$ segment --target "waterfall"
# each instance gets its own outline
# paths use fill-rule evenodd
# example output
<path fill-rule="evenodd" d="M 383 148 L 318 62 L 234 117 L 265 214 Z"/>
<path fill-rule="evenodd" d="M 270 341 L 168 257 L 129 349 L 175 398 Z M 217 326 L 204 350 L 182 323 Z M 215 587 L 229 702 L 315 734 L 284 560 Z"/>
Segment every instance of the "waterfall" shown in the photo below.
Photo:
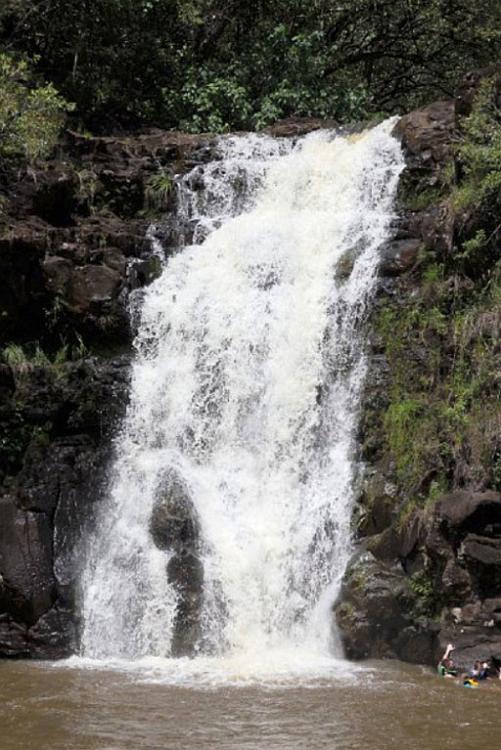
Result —
<path fill-rule="evenodd" d="M 83 577 L 83 655 L 98 659 L 172 656 L 181 594 L 165 572 L 176 551 L 155 545 L 150 520 L 167 480 L 187 494 L 198 531 L 195 555 L 203 578 L 192 653 L 219 658 L 229 654 L 320 653 L 336 652 L 331 610 L 351 548 L 350 525 L 358 466 L 355 436 L 361 389 L 365 372 L 364 323 L 377 277 L 378 249 L 389 236 L 394 197 L 403 162 L 398 142 L 390 135 L 394 120 L 352 137 L 321 130 L 294 141 L 253 134 L 219 139 L 215 159 L 177 178 L 179 233 L 187 244 L 167 260 L 161 277 L 147 289 L 141 312 L 128 412 L 117 440 L 110 489 L 90 545 Z"/>

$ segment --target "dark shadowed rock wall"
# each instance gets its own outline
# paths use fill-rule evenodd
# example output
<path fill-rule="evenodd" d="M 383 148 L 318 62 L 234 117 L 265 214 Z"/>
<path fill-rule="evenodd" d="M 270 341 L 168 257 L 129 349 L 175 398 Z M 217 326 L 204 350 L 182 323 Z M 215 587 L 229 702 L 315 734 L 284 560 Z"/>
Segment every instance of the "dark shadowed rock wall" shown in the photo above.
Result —
<path fill-rule="evenodd" d="M 69 132 L 58 156 L 47 164 L 2 173 L 0 184 L 5 210 L 0 235 L 0 544 L 0 656 L 58 658 L 74 652 L 78 644 L 78 576 L 84 552 L 83 544 L 106 486 L 106 468 L 113 452 L 113 440 L 126 407 L 133 331 L 129 309 L 133 296 L 158 275 L 161 262 L 146 234 L 150 224 L 162 216 L 162 240 L 167 252 L 176 246 L 178 226 L 167 218 L 175 213 L 176 197 L 171 176 L 207 158 L 211 146 L 207 138 L 157 132 L 136 137 L 118 138 L 86 138 Z"/>

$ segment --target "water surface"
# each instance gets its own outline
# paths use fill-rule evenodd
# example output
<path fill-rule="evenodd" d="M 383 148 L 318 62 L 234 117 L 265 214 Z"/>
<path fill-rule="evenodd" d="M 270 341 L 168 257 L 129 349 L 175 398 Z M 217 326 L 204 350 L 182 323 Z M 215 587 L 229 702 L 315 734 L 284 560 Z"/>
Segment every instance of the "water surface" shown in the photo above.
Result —
<path fill-rule="evenodd" d="M 1 750 L 186 750 L 202 748 L 206 750 L 318 750 L 322 748 L 349 750 L 368 748 L 372 750 L 414 749 L 435 750 L 498 747 L 501 734 L 501 687 L 496 684 L 489 689 L 467 690 L 438 678 L 430 671 L 394 663 L 375 663 L 363 668 L 340 667 L 338 675 L 260 683 L 252 680 L 238 684 L 217 680 L 181 685 L 172 682 L 168 672 L 163 682 L 161 667 L 126 671 L 57 666 L 44 663 L 4 662 L 0 664 L 0 702 Z"/>

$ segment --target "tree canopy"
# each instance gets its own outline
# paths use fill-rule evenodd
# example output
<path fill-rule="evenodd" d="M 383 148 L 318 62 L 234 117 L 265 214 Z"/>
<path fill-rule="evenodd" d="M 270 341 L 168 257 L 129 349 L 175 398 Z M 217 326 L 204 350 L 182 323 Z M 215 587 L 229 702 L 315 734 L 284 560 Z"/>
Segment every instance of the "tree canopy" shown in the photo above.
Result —
<path fill-rule="evenodd" d="M 433 97 L 451 94 L 462 71 L 486 65 L 501 56 L 501 5 L 498 0 L 363 0 L 195 0 L 5 0 L 0 13 L 0 42 L 5 52 L 17 59 L 30 60 L 36 72 L 76 106 L 76 116 L 91 130 L 152 125 L 196 131 L 258 128 L 290 115 L 330 117 L 343 121 L 378 112 L 399 112 Z"/>

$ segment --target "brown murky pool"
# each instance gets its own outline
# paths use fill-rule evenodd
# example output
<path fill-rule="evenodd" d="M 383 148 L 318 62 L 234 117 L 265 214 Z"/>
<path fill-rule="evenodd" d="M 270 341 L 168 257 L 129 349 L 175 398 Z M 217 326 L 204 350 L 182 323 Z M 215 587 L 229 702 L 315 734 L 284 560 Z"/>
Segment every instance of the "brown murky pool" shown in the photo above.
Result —
<path fill-rule="evenodd" d="M 154 750 L 203 748 L 207 750 L 314 750 L 321 749 L 422 750 L 469 749 L 501 746 L 501 685 L 494 684 L 490 689 L 468 690 L 439 679 L 426 670 L 393 663 L 379 663 L 339 676 L 304 683 L 228 685 L 223 684 L 181 685 L 162 682 L 159 674 L 62 666 L 24 662 L 2 662 L 0 666 L 0 750 Z"/>

